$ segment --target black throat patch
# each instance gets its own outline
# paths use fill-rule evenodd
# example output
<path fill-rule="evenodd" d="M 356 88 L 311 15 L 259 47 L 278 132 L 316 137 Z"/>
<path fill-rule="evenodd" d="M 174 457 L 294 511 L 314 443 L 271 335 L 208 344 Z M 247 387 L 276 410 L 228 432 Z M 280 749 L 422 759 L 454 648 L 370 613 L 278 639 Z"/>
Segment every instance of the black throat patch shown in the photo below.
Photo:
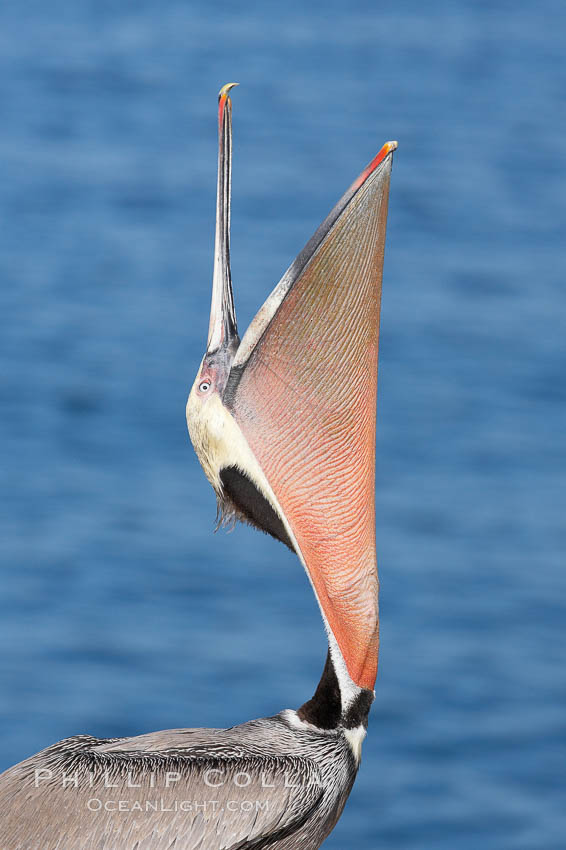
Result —
<path fill-rule="evenodd" d="M 294 551 L 293 547 L 281 519 L 270 504 L 260 492 L 248 476 L 235 467 L 231 466 L 223 468 L 220 472 L 220 478 L 225 495 L 235 510 L 236 516 L 277 539 Z"/>

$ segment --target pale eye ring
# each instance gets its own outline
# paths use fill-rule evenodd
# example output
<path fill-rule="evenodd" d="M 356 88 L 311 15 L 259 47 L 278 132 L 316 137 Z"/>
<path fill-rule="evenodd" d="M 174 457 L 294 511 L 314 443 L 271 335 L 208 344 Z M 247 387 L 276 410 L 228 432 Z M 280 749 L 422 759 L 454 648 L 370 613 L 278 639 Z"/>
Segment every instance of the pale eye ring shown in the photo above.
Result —
<path fill-rule="evenodd" d="M 202 392 L 207 392 L 210 388 L 212 383 L 208 380 L 203 380 L 199 385 L 199 390 Z"/>

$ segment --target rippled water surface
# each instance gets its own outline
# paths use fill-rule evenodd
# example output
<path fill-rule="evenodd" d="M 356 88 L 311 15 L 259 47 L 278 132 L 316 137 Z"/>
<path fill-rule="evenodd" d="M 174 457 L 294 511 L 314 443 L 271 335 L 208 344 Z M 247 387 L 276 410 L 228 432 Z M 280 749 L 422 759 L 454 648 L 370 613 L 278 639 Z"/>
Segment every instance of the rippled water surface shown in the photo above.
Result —
<path fill-rule="evenodd" d="M 212 535 L 215 504 L 187 439 L 183 406 L 205 344 L 211 274 L 216 156 L 216 91 L 227 79 L 241 81 L 234 95 L 233 268 L 240 325 L 244 328 L 287 265 L 356 174 L 386 139 L 399 138 L 392 182 L 383 300 L 378 429 L 377 522 L 382 594 L 382 653 L 376 700 L 361 773 L 342 819 L 325 846 L 332 848 L 431 850 L 544 850 L 564 847 L 566 542 L 564 482 L 566 335 L 564 233 L 566 186 L 566 7 L 559 2 L 302 3 L 233 5 L 183 2 L 6 4 L 0 12 L 1 388 L 0 767 L 6 766 L 69 734 L 123 735 L 176 726 L 227 725 L 301 704 L 313 691 L 325 654 L 321 623 L 305 576 L 285 548 L 247 529 Z"/>

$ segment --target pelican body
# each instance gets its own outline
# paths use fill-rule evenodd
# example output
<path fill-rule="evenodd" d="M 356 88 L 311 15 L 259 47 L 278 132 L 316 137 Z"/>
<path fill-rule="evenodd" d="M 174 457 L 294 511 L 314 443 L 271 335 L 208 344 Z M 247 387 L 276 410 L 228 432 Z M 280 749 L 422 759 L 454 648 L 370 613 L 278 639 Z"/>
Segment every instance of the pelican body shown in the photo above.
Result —
<path fill-rule="evenodd" d="M 217 209 L 212 300 L 207 348 L 187 402 L 187 426 L 200 463 L 217 495 L 221 515 L 246 521 L 287 545 L 298 556 L 311 582 L 326 629 L 330 650 L 315 694 L 303 706 L 227 729 L 176 729 L 127 738 L 98 739 L 83 734 L 58 742 L 0 775 L 0 850 L 261 850 L 315 850 L 337 822 L 355 780 L 374 692 L 378 657 L 378 585 L 375 550 L 374 495 L 375 437 L 379 317 L 389 184 L 394 142 L 387 143 L 350 187 L 283 276 L 240 341 L 237 329 L 230 269 L 231 104 L 229 84 L 220 91 Z"/>

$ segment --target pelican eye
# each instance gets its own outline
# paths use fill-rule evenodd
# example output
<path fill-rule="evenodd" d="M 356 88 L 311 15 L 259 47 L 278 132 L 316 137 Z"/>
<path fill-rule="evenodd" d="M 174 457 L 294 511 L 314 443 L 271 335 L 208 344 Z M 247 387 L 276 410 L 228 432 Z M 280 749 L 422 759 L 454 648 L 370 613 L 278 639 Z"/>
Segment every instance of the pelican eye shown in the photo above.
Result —
<path fill-rule="evenodd" d="M 199 385 L 199 390 L 202 392 L 206 392 L 210 389 L 211 385 L 211 382 L 207 380 L 203 380 Z"/>

